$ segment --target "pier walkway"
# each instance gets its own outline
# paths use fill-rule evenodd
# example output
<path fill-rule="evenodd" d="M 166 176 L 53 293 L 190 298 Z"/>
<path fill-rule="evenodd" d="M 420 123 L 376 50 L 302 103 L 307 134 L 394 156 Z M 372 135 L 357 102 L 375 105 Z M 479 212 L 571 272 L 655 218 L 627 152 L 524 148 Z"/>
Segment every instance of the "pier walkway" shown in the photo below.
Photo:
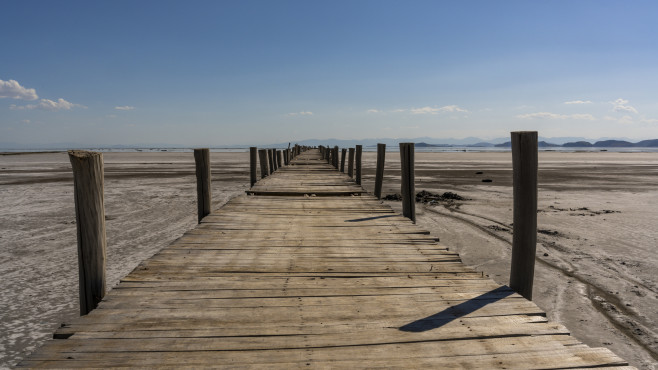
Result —
<path fill-rule="evenodd" d="M 318 151 L 310 150 L 295 158 L 292 163 L 257 183 L 248 194 L 234 198 L 185 235 L 143 263 L 111 290 L 97 309 L 59 329 L 52 340 L 19 364 L 24 367 L 188 367 L 347 368 L 380 367 L 407 368 L 551 368 L 624 367 L 628 364 L 605 348 L 590 348 L 570 336 L 565 326 L 547 321 L 545 313 L 534 304 L 461 263 L 458 255 L 437 243 L 435 237 L 392 210 L 321 159 Z"/>

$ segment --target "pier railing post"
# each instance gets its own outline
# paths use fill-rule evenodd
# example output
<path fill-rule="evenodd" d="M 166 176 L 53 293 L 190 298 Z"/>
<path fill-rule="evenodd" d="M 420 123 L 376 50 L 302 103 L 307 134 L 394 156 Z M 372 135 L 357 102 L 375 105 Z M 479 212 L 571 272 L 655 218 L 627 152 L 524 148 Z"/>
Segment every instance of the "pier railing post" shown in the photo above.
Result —
<path fill-rule="evenodd" d="M 104 201 L 104 170 L 102 153 L 72 150 L 68 152 L 72 167 L 74 180 L 74 192 L 78 249 L 80 315 L 86 315 L 95 308 L 105 295 L 105 287 L 106 273 L 105 269 L 106 251 L 106 239 Z"/>
<path fill-rule="evenodd" d="M 276 152 L 277 156 L 277 166 L 278 168 L 282 167 L 282 152 L 281 150 L 277 150 Z"/>
<path fill-rule="evenodd" d="M 275 170 L 273 159 L 273 156 L 272 149 L 267 149 L 267 153 L 269 165 L 269 171 L 268 175 L 271 175 Z"/>
<path fill-rule="evenodd" d="M 261 178 L 263 178 L 267 177 L 269 173 L 267 155 L 267 150 L 265 149 L 260 149 L 258 150 L 259 160 L 260 164 Z"/>
<path fill-rule="evenodd" d="M 356 145 L 355 156 L 356 184 L 361 185 L 362 173 L 362 145 Z"/>
<path fill-rule="evenodd" d="M 257 147 L 250 147 L 250 185 L 252 188 L 257 181 Z"/>
<path fill-rule="evenodd" d="M 341 153 L 340 168 L 340 172 L 345 173 L 345 159 L 347 150 L 346 148 L 342 148 Z"/>
<path fill-rule="evenodd" d="M 383 182 L 384 167 L 385 161 L 385 154 L 386 144 L 378 143 L 377 146 L 377 154 L 376 173 L 375 180 L 374 195 L 379 199 L 381 199 L 381 194 Z"/>
<path fill-rule="evenodd" d="M 353 178 L 354 172 L 354 162 L 355 148 L 349 148 L 348 161 L 348 173 L 349 177 Z"/>
<path fill-rule="evenodd" d="M 401 190 L 402 200 L 403 216 L 410 218 L 415 223 L 416 219 L 415 214 L 415 194 L 414 171 L 414 143 L 400 143 L 401 171 Z"/>
<path fill-rule="evenodd" d="M 538 136 L 537 132 L 511 132 L 513 171 L 513 236 L 512 257 L 510 277 L 510 287 L 528 300 L 532 299 L 537 232 L 537 206 Z"/>
<path fill-rule="evenodd" d="M 201 149 L 194 149 L 194 155 L 196 167 L 197 189 L 198 217 L 199 224 L 203 218 L 211 213 L 211 178 L 209 148 L 203 148 Z"/>
<path fill-rule="evenodd" d="M 339 162 L 338 160 L 338 156 L 339 150 L 338 146 L 334 146 L 332 154 L 333 157 L 332 164 L 334 167 L 334 168 L 338 169 Z"/>

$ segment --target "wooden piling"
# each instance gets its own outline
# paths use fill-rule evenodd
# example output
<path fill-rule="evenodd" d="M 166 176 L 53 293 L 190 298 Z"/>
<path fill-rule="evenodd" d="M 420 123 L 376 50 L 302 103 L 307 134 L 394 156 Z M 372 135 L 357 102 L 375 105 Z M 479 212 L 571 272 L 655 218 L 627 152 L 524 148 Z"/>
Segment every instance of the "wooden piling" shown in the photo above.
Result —
<path fill-rule="evenodd" d="M 349 148 L 348 161 L 348 173 L 349 177 L 353 178 L 354 172 L 354 163 L 355 149 L 353 148 Z"/>
<path fill-rule="evenodd" d="M 361 186 L 362 172 L 362 145 L 356 145 L 355 156 L 356 183 Z"/>
<path fill-rule="evenodd" d="M 211 176 L 210 165 L 209 148 L 203 148 L 201 149 L 194 149 L 194 155 L 196 167 L 197 189 L 198 219 L 199 224 L 203 218 L 211 213 Z"/>
<path fill-rule="evenodd" d="M 383 182 L 384 167 L 385 161 L 385 154 L 386 144 L 378 143 L 377 146 L 377 154 L 376 173 L 375 180 L 374 195 L 379 199 L 381 199 L 381 194 Z"/>
<path fill-rule="evenodd" d="M 250 147 L 250 185 L 252 188 L 257 181 L 257 147 Z"/>
<path fill-rule="evenodd" d="M 273 150 L 271 149 L 267 149 L 268 160 L 269 166 L 269 174 L 272 174 L 275 170 L 275 168 L 273 158 Z"/>
<path fill-rule="evenodd" d="M 340 168 L 340 172 L 345 173 L 345 159 L 347 150 L 346 148 L 342 148 L 341 153 Z"/>
<path fill-rule="evenodd" d="M 280 150 L 276 150 L 277 158 L 277 162 L 278 168 L 282 167 L 282 151 Z"/>
<path fill-rule="evenodd" d="M 261 178 L 264 178 L 268 176 L 269 172 L 267 156 L 267 150 L 265 149 L 260 149 L 258 150 L 259 160 L 260 164 Z"/>
<path fill-rule="evenodd" d="M 530 132 L 511 132 L 513 168 L 513 236 L 512 257 L 510 277 L 510 287 L 528 300 L 532 300 L 532 295 L 537 235 L 537 207 L 538 135 L 536 131 Z"/>
<path fill-rule="evenodd" d="M 402 200 L 403 216 L 411 219 L 415 223 L 416 219 L 415 214 L 415 194 L 414 171 L 414 143 L 400 143 L 401 171 L 401 190 Z"/>
<path fill-rule="evenodd" d="M 71 150 L 68 154 L 72 166 L 74 181 L 74 192 L 78 249 L 79 289 L 80 315 L 86 315 L 95 308 L 105 295 L 105 287 L 106 273 L 105 269 L 106 251 L 106 239 L 104 201 L 104 172 L 103 157 L 101 153 L 85 151 Z"/>
<path fill-rule="evenodd" d="M 332 156 L 333 154 L 333 159 L 332 164 L 334 167 L 334 168 L 338 169 L 339 164 L 338 157 L 339 150 L 338 146 L 334 146 Z"/>

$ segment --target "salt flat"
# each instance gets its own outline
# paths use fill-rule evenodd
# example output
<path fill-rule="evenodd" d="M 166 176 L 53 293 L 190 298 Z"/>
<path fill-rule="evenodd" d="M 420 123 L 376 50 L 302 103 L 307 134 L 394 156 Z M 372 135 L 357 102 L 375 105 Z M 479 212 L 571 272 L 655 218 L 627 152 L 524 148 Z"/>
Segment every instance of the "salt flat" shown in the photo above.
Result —
<path fill-rule="evenodd" d="M 564 323 L 577 338 L 592 346 L 606 346 L 635 366 L 642 368 L 655 368 L 657 329 L 658 286 L 656 249 L 658 213 L 653 207 L 658 199 L 658 155 L 654 153 L 563 153 L 541 152 L 540 157 L 539 246 L 534 297 L 537 304 L 548 313 L 550 319 Z M 0 155 L 0 203 L 4 212 L 0 216 L 0 273 L 3 277 L 0 298 L 0 330 L 7 334 L 0 340 L 1 366 L 11 366 L 49 338 L 58 325 L 77 315 L 77 267 L 72 178 L 66 153 Z M 469 200 L 418 207 L 418 223 L 440 239 L 442 244 L 459 253 L 464 261 L 503 284 L 507 283 L 510 257 L 511 189 L 511 153 L 416 153 L 416 191 L 457 192 Z M 112 286 L 140 262 L 171 242 L 196 223 L 196 192 L 192 153 L 106 153 L 106 203 L 108 242 L 108 286 Z M 214 208 L 248 188 L 248 153 L 212 153 Z M 399 192 L 399 172 L 398 153 L 387 153 L 384 194 Z M 373 190 L 375 153 L 364 153 L 364 188 Z M 388 202 L 395 208 L 399 202 Z"/>

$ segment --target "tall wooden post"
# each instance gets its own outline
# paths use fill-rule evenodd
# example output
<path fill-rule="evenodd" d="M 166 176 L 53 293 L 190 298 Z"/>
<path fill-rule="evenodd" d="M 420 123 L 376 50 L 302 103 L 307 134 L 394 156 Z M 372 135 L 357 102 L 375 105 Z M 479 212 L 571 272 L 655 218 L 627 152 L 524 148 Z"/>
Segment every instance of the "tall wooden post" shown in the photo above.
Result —
<path fill-rule="evenodd" d="M 273 160 L 273 154 L 272 149 L 268 149 L 267 151 L 269 166 L 269 174 L 272 174 L 275 170 L 275 168 Z"/>
<path fill-rule="evenodd" d="M 356 184 L 361 185 L 362 173 L 362 145 L 356 145 L 355 161 L 356 177 Z"/>
<path fill-rule="evenodd" d="M 74 192 L 78 250 L 80 315 L 86 315 L 95 308 L 105 295 L 105 287 L 106 273 L 105 269 L 106 251 L 106 239 L 104 201 L 104 170 L 102 153 L 72 150 L 68 152 L 72 167 L 74 180 Z"/>
<path fill-rule="evenodd" d="M 282 167 L 282 152 L 281 150 L 277 150 L 276 152 L 277 156 L 277 162 L 278 168 Z"/>
<path fill-rule="evenodd" d="M 269 174 L 267 150 L 265 149 L 261 149 L 259 150 L 258 150 L 260 166 L 261 174 L 261 178 L 266 178 Z"/>
<path fill-rule="evenodd" d="M 347 150 L 346 148 L 342 148 L 341 153 L 340 170 L 340 172 L 345 173 L 345 159 Z"/>
<path fill-rule="evenodd" d="M 532 132 L 512 132 L 511 136 L 513 167 L 513 233 L 512 259 L 510 277 L 510 287 L 528 300 L 532 299 L 537 232 L 537 202 L 538 196 L 537 183 L 538 161 L 538 132 Z"/>
<path fill-rule="evenodd" d="M 378 143 L 377 146 L 377 156 L 376 173 L 375 180 L 374 195 L 379 199 L 381 199 L 381 195 L 383 180 L 384 169 L 385 155 L 386 144 Z"/>
<path fill-rule="evenodd" d="M 400 143 L 401 169 L 401 189 L 403 212 L 403 216 L 410 218 L 415 223 L 416 220 L 415 215 L 415 186 L 414 179 L 415 181 L 414 172 L 414 143 Z"/>
<path fill-rule="evenodd" d="M 203 218 L 211 213 L 211 178 L 209 148 L 204 148 L 202 149 L 194 149 L 194 155 L 196 166 L 198 215 L 198 222 L 200 223 Z"/>
<path fill-rule="evenodd" d="M 257 147 L 250 147 L 250 181 L 251 185 L 250 185 L 252 188 L 257 181 Z"/>
<path fill-rule="evenodd" d="M 348 161 L 348 173 L 349 177 L 353 178 L 354 172 L 354 159 L 355 149 L 353 148 L 349 148 Z"/>

